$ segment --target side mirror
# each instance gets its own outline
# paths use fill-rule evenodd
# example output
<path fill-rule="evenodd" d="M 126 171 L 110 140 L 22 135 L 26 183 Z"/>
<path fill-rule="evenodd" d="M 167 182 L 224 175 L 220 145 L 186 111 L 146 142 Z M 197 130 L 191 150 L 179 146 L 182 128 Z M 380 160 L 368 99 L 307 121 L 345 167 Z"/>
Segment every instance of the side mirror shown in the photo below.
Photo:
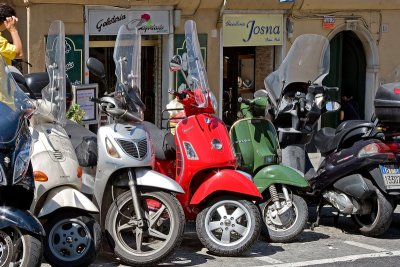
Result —
<path fill-rule="evenodd" d="M 257 90 L 254 94 L 254 98 L 261 97 L 268 97 L 268 92 L 264 89 L 261 89 Z"/>
<path fill-rule="evenodd" d="M 99 61 L 99 60 L 95 58 L 89 57 L 86 63 L 87 66 L 90 72 L 91 73 L 96 76 L 102 79 L 105 79 L 105 72 L 103 63 Z"/>
<path fill-rule="evenodd" d="M 329 112 L 333 112 L 339 110 L 341 106 L 338 102 L 334 101 L 328 101 L 327 103 L 326 101 L 325 107 L 328 113 Z"/>
<path fill-rule="evenodd" d="M 179 55 L 174 55 L 170 61 L 170 70 L 173 72 L 181 71 L 182 69 L 182 57 Z"/>

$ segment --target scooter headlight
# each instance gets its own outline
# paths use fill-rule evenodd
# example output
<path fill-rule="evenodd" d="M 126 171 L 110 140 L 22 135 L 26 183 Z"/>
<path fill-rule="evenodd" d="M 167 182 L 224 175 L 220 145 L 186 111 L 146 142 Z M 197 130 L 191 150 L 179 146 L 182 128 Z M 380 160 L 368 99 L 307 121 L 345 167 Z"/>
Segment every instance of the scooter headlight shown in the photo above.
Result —
<path fill-rule="evenodd" d="M 25 175 L 29 165 L 30 157 L 30 150 L 29 146 L 26 146 L 18 155 L 15 162 L 13 176 L 13 184 L 15 184 L 19 182 L 24 176 Z"/>

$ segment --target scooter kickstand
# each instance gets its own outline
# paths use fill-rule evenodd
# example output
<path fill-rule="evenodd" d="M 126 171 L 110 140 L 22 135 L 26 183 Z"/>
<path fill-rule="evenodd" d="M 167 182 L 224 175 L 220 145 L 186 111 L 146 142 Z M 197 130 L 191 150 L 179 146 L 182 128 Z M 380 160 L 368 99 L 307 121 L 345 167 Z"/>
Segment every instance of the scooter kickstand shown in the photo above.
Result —
<path fill-rule="evenodd" d="M 316 221 L 311 224 L 310 228 L 313 232 L 316 226 L 317 228 L 319 225 L 320 220 L 321 216 L 321 213 L 323 205 L 323 200 L 320 200 L 320 202 L 317 207 L 316 214 L 317 212 L 317 217 Z"/>

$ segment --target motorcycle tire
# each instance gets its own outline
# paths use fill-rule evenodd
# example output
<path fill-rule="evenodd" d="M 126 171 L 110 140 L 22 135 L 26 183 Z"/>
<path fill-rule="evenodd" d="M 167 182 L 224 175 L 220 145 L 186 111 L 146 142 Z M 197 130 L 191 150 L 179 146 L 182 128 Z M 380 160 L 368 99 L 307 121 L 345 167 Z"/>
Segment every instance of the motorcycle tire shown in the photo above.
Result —
<path fill-rule="evenodd" d="M 381 235 L 387 231 L 391 225 L 394 208 L 391 202 L 382 194 L 380 190 L 376 189 L 376 193 L 375 197 L 371 197 L 372 201 L 374 201 L 373 205 L 373 209 L 371 213 L 367 215 L 355 215 L 355 214 L 351 216 L 354 223 L 357 225 L 358 229 L 362 235 L 373 237 L 376 237 Z"/>
<path fill-rule="evenodd" d="M 9 234 L 1 230 L 0 231 L 0 267 L 5 267 L 9 266 L 10 263 L 13 255 L 13 243 L 11 238 Z"/>
<path fill-rule="evenodd" d="M 130 265 L 155 265 L 168 259 L 175 251 L 179 246 L 183 238 L 186 220 L 182 207 L 176 197 L 169 193 L 163 192 L 142 192 L 140 198 L 145 211 L 145 223 L 149 230 L 143 230 L 148 235 L 144 235 L 142 241 L 148 241 L 148 244 L 141 243 L 141 250 L 146 249 L 152 249 L 152 245 L 157 245 L 156 234 L 159 239 L 165 238 L 160 247 L 157 248 L 152 251 L 137 251 L 137 238 L 132 242 L 132 237 L 136 237 L 131 233 L 137 233 L 134 227 L 130 222 L 135 219 L 131 192 L 129 191 L 119 195 L 115 202 L 111 204 L 106 216 L 105 223 L 106 235 L 110 246 L 118 258 L 124 263 Z M 167 230 L 169 230 L 167 234 L 162 232 Z M 125 237 L 123 231 L 128 232 Z M 153 217 L 154 221 L 148 220 Z M 127 243 L 131 241 L 132 245 Z M 161 210 L 162 206 L 166 207 Z"/>
<path fill-rule="evenodd" d="M 12 257 L 6 266 L 31 267 L 38 267 L 41 265 L 43 253 L 43 246 L 42 241 L 40 237 L 32 234 L 21 229 L 12 227 L 14 228 L 9 228 L 5 231 L 10 236 L 14 246 L 13 253 Z"/>
<path fill-rule="evenodd" d="M 255 204 L 249 201 L 231 197 L 232 198 L 220 198 L 213 201 L 197 215 L 196 222 L 196 228 L 197 234 L 202 244 L 212 253 L 219 256 L 238 256 L 249 250 L 257 241 L 260 235 L 261 227 L 261 221 L 260 214 Z"/>
<path fill-rule="evenodd" d="M 91 264 L 96 259 L 101 247 L 101 229 L 99 224 L 92 216 L 87 213 L 82 211 L 71 210 L 65 211 L 65 210 L 52 216 L 45 222 L 44 227 L 46 232 L 44 256 L 48 263 L 54 266 L 68 266 L 72 267 L 87 266 Z"/>
<path fill-rule="evenodd" d="M 308 219 L 308 208 L 307 204 L 303 198 L 297 195 L 293 194 L 292 202 L 292 206 L 290 211 L 290 215 L 294 215 L 294 222 L 291 218 L 290 225 L 281 226 L 280 230 L 278 225 L 274 227 L 274 219 L 268 218 L 270 214 L 268 211 L 268 205 L 274 205 L 270 200 L 260 203 L 259 206 L 263 220 L 263 223 L 261 233 L 262 236 L 271 242 L 287 243 L 296 240 L 299 236 L 304 230 L 306 226 Z M 282 204 L 284 203 L 285 199 L 283 194 L 278 194 Z"/>

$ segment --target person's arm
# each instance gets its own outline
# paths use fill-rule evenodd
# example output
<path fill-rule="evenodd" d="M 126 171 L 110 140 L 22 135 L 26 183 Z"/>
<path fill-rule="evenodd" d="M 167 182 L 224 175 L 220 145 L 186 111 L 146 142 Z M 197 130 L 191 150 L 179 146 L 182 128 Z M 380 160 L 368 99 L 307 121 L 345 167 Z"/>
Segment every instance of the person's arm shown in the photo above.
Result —
<path fill-rule="evenodd" d="M 19 59 L 23 58 L 24 54 L 23 51 L 22 42 L 19 35 L 17 28 L 17 26 L 18 18 L 14 16 L 10 17 L 8 17 L 4 23 L 6 27 L 7 30 L 9 31 L 13 41 L 13 45 L 15 46 L 16 50 L 16 54 L 15 58 L 18 59 Z"/>

